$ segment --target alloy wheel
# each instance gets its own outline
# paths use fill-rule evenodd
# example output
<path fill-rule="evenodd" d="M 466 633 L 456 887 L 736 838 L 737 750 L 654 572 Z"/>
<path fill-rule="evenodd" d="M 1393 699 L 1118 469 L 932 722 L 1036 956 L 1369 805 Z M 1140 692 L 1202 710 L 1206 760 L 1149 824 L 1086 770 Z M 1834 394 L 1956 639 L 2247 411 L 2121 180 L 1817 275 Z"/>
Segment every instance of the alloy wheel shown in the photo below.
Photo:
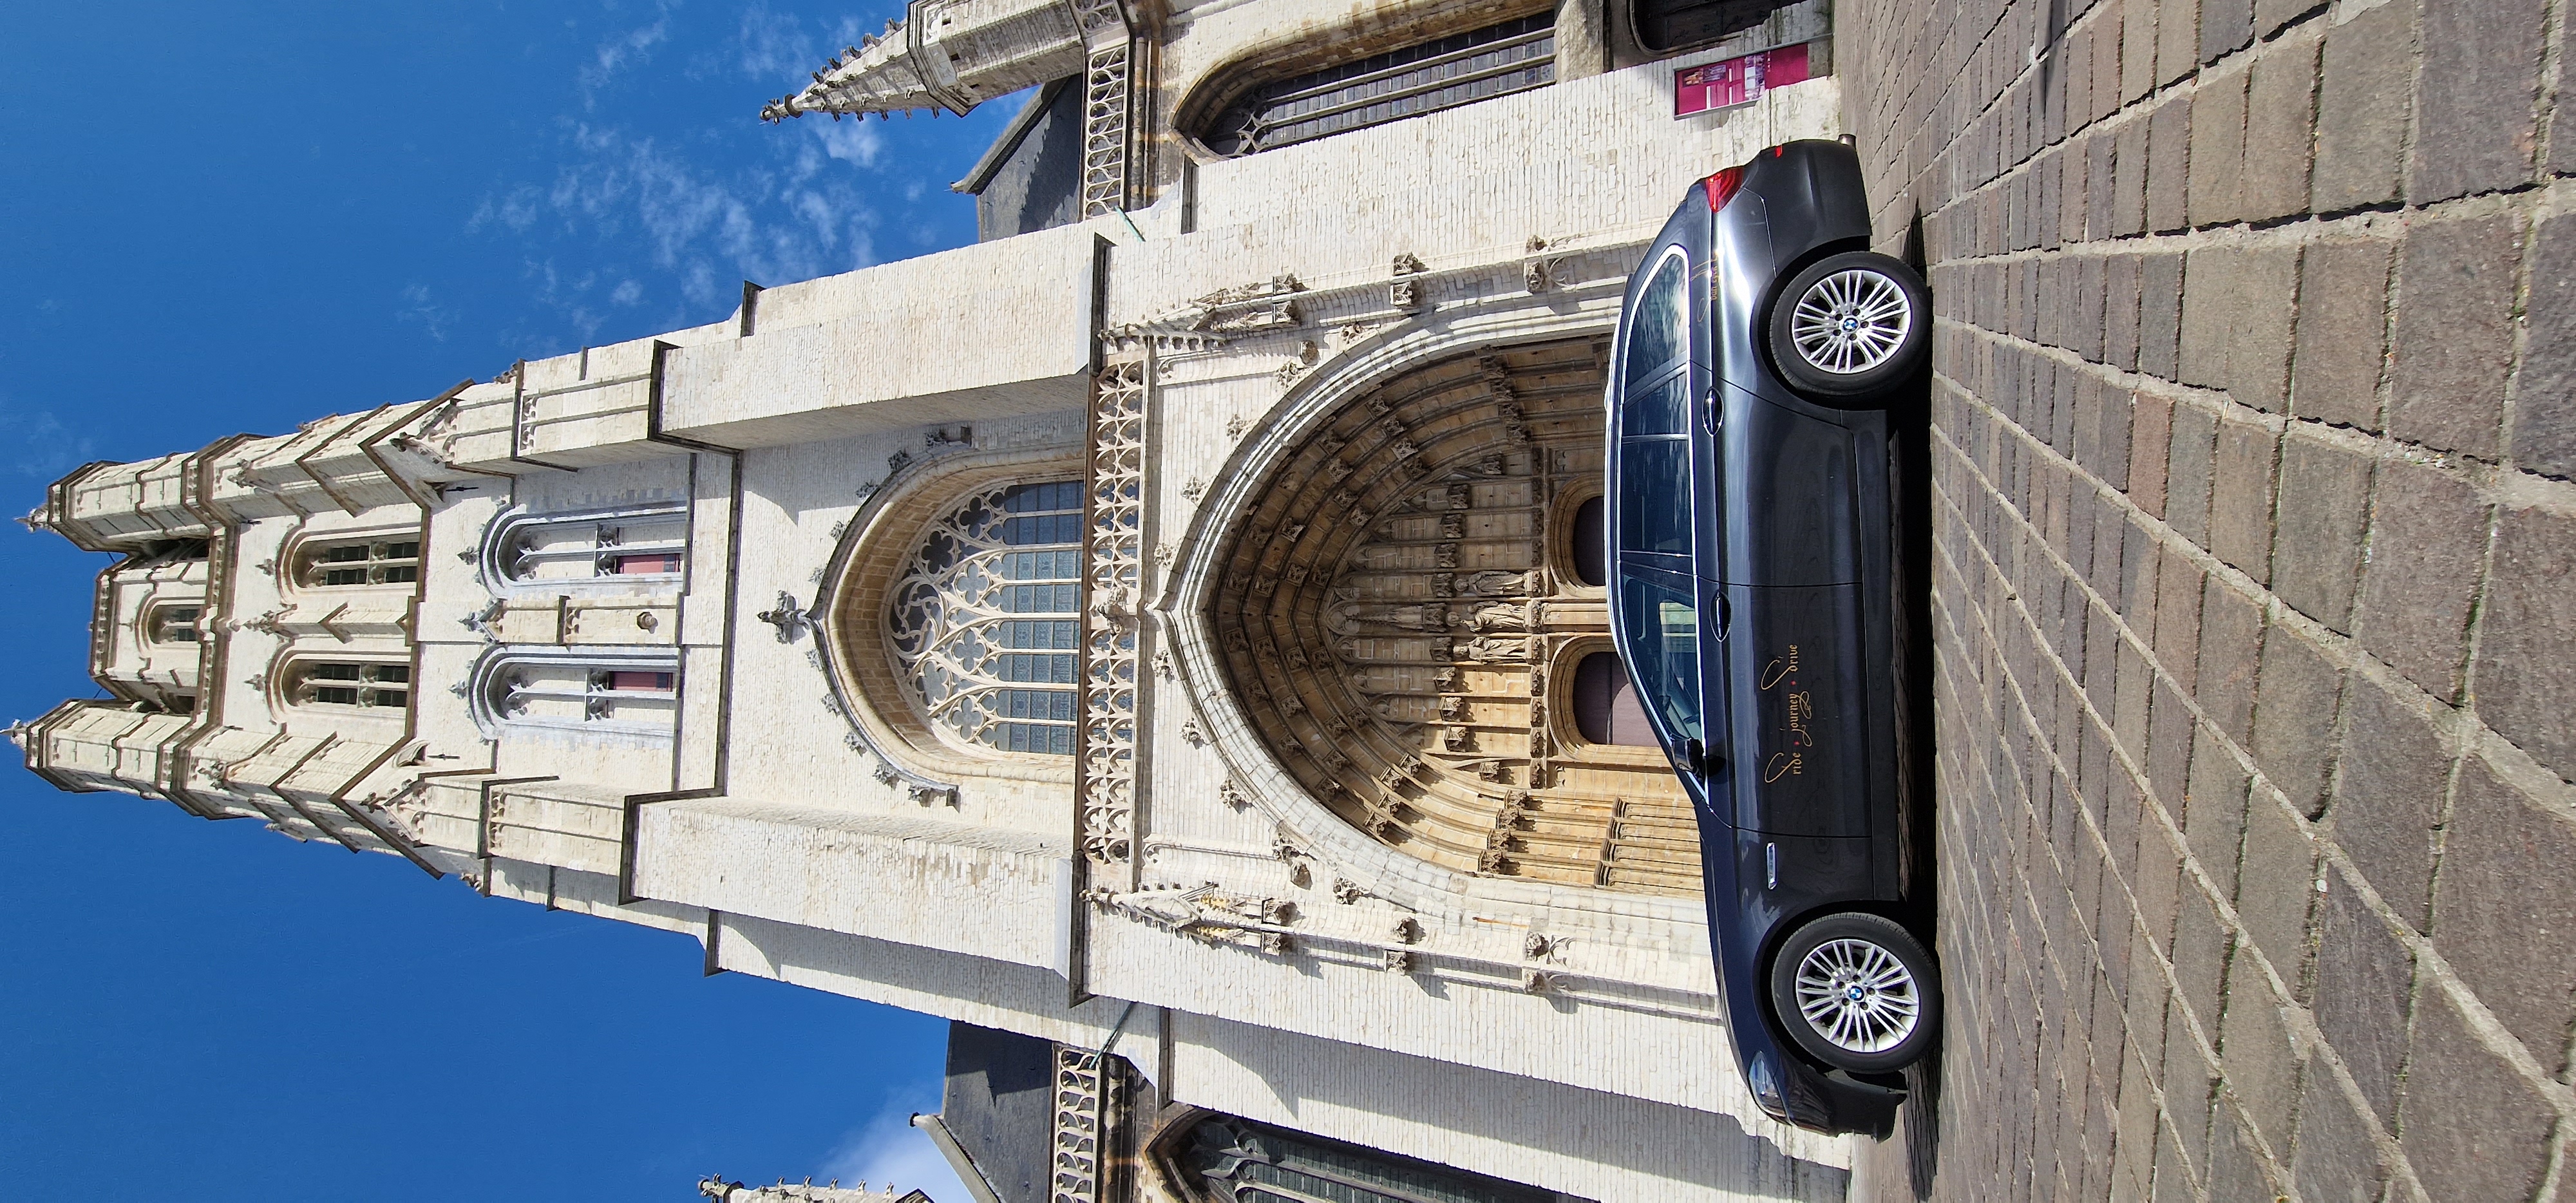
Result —
<path fill-rule="evenodd" d="M 1879 1053 L 1896 1046 L 1912 1035 L 1921 1016 L 1922 1004 L 1913 973 L 1888 949 L 1867 940 L 1846 938 L 1824 941 L 1801 960 L 1795 980 L 1796 1001 L 1802 1015 L 1814 1030 L 1837 1047 L 1858 1054 Z"/>
<path fill-rule="evenodd" d="M 1821 277 L 1799 297 L 1790 321 L 1791 338 L 1801 357 L 1818 370 L 1843 375 L 1866 372 L 1888 362 L 1904 344 L 1912 323 L 1912 304 L 1898 283 L 1879 272 L 1850 268 Z"/>

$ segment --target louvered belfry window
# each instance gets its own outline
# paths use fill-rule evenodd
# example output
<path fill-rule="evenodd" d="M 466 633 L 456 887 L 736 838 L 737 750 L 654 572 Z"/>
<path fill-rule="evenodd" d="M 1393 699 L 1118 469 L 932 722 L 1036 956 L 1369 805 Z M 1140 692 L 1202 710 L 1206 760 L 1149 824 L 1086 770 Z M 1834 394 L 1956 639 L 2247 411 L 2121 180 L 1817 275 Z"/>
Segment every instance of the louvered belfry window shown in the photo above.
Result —
<path fill-rule="evenodd" d="M 1202 137 L 1209 150 L 1233 158 L 1543 86 L 1555 80 L 1553 12 L 1455 35 L 1259 86 L 1218 115 Z"/>
<path fill-rule="evenodd" d="M 1070 480 L 1002 486 L 978 493 L 937 522 L 891 591 L 888 630 L 891 643 L 932 722 L 954 738 L 1004 751 L 1068 755 L 1072 754 L 1082 525 L 1082 484 Z"/>

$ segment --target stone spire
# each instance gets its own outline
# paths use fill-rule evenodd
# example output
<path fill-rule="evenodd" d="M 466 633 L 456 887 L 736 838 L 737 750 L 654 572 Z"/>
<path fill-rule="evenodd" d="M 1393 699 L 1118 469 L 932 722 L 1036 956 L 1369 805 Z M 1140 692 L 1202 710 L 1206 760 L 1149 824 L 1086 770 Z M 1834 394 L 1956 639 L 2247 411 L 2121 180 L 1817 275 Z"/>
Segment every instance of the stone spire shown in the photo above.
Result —
<path fill-rule="evenodd" d="M 772 122 L 810 112 L 863 115 L 927 109 L 963 115 L 984 100 L 1083 72 L 1087 60 L 1085 29 L 1097 26 L 1123 40 L 1128 35 L 1118 6 L 1082 0 L 911 0 L 905 19 L 888 23 L 885 33 L 846 50 L 814 75 L 809 87 L 763 106 L 762 119 Z"/>
<path fill-rule="evenodd" d="M 709 1176 L 698 1183 L 701 1195 L 718 1203 L 931 1203 L 927 1194 L 917 1190 L 899 1192 L 890 1185 L 880 1192 L 871 1192 L 864 1180 L 854 1188 L 843 1188 L 836 1179 L 829 1186 L 817 1186 L 808 1179 L 802 1184 L 787 1183 L 783 1178 L 773 1186 L 747 1187 L 738 1182 L 728 1182 L 719 1176 Z"/>

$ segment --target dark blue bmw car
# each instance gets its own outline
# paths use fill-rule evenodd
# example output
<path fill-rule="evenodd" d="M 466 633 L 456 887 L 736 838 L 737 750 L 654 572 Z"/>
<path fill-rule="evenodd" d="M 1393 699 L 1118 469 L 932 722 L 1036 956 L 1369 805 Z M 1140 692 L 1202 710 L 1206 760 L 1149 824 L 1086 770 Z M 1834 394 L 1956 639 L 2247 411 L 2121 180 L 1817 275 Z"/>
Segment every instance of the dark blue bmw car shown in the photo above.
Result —
<path fill-rule="evenodd" d="M 1754 1096 L 1772 1116 L 1813 1130 L 1887 1134 L 1906 1087 L 1896 1072 L 1928 1052 L 1940 1028 L 1939 974 L 1899 904 L 1905 846 L 1899 823 L 1902 691 L 1898 442 L 1889 406 L 1914 404 L 1929 351 L 1929 300 L 1917 275 L 1900 261 L 1866 250 L 1870 228 L 1858 158 L 1844 143 L 1799 140 L 1693 185 L 1634 275 L 1623 305 L 1609 390 L 1608 537 L 1614 635 L 1641 702 L 1697 809 L 1712 943 L 1736 1050 Z"/>

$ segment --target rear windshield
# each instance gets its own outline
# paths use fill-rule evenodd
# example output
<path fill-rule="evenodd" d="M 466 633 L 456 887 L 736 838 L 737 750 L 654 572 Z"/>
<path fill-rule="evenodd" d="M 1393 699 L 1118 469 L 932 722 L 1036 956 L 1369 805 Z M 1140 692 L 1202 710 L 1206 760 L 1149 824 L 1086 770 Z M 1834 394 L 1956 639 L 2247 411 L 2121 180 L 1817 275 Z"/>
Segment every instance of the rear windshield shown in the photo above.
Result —
<path fill-rule="evenodd" d="M 1620 546 L 1622 550 L 1688 556 L 1692 553 L 1690 442 L 1682 438 L 1627 439 L 1622 443 L 1619 482 Z"/>
<path fill-rule="evenodd" d="M 1624 573 L 1622 597 L 1624 625 L 1632 640 L 1627 663 L 1646 709 L 1658 716 L 1675 739 L 1703 738 L 1699 656 L 1699 617 L 1696 597 L 1647 575 Z"/>
<path fill-rule="evenodd" d="M 1629 338 L 1623 376 L 1627 382 L 1642 380 L 1658 368 L 1681 358 L 1687 348 L 1683 324 L 1686 307 L 1685 257 L 1677 254 L 1666 257 L 1650 283 L 1639 295 L 1630 317 Z"/>

